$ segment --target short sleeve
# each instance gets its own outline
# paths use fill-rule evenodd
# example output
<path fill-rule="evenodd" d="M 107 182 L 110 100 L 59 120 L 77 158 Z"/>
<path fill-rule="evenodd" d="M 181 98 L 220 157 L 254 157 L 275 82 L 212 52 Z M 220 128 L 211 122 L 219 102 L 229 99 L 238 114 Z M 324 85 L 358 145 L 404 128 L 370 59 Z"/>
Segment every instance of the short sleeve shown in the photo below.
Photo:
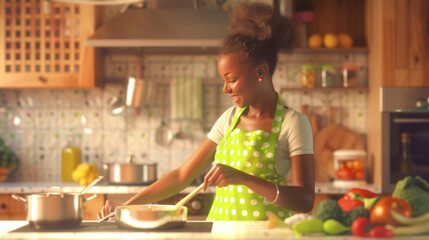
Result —
<path fill-rule="evenodd" d="M 223 113 L 217 120 L 208 134 L 207 137 L 217 144 L 219 144 L 220 143 L 233 120 L 237 111 L 238 107 L 236 106 L 232 106 Z"/>
<path fill-rule="evenodd" d="M 296 155 L 307 154 L 314 154 L 313 147 L 313 139 L 311 126 L 309 121 L 307 117 L 303 114 L 295 111 L 292 115 L 289 124 L 290 124 L 287 138 L 289 147 L 289 153 L 291 157 Z"/>

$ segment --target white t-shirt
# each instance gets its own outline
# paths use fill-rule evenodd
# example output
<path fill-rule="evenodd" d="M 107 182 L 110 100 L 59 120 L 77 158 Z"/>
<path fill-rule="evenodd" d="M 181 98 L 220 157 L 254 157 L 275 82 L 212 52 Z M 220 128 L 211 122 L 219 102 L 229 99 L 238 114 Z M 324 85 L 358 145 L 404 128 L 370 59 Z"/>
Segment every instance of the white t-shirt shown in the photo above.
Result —
<path fill-rule="evenodd" d="M 283 121 L 277 144 L 276 155 L 276 165 L 275 169 L 278 174 L 283 177 L 286 177 L 290 175 L 290 157 L 303 154 L 313 154 L 313 139 L 311 127 L 308 119 L 305 115 L 290 108 L 286 108 Z M 232 106 L 224 112 L 214 125 L 208 134 L 207 137 L 217 144 L 219 144 L 232 122 L 239 108 L 236 106 Z"/>

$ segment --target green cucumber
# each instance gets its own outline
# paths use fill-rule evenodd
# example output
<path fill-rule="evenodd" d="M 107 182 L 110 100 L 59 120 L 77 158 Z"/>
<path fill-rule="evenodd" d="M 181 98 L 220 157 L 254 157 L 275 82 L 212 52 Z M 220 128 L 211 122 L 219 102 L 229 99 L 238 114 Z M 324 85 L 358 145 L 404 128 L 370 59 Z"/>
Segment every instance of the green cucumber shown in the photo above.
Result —
<path fill-rule="evenodd" d="M 343 224 L 338 221 L 334 219 L 327 219 L 323 224 L 323 228 L 325 233 L 332 235 L 337 235 L 350 231 L 351 228 L 349 227 L 344 226 Z"/>
<path fill-rule="evenodd" d="M 300 237 L 304 234 L 313 233 L 323 233 L 324 231 L 323 226 L 323 222 L 321 219 L 313 218 L 311 219 L 306 219 L 297 223 L 294 224 L 292 228 L 295 235 L 295 236 Z"/>

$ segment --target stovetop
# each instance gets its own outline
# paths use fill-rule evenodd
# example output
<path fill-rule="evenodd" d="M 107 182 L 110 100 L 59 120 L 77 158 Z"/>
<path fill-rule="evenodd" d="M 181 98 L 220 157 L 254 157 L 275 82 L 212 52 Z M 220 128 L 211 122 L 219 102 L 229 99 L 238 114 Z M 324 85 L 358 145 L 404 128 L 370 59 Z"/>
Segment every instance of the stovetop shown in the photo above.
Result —
<path fill-rule="evenodd" d="M 109 232 L 211 232 L 213 224 L 213 222 L 199 221 L 192 221 L 190 222 L 186 222 L 184 226 L 175 228 L 163 229 L 129 229 L 121 228 L 114 222 L 105 222 L 101 223 L 93 222 L 82 222 L 79 227 L 75 228 L 51 229 L 36 229 L 27 224 L 26 225 L 10 232 L 13 233 L 43 233 L 62 232 L 60 233 L 69 232 L 79 233 L 102 232 L 104 233 Z"/>

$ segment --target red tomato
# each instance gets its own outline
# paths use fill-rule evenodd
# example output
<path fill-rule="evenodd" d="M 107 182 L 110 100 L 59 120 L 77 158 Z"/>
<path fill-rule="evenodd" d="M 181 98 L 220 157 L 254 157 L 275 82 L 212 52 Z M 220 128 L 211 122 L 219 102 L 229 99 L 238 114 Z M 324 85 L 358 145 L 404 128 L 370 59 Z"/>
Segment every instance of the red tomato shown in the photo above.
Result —
<path fill-rule="evenodd" d="M 345 167 L 341 168 L 339 168 L 336 173 L 338 179 L 349 180 L 354 179 L 354 176 L 352 172 L 349 168 Z"/>
<path fill-rule="evenodd" d="M 361 169 L 357 169 L 355 173 L 355 179 L 360 180 L 364 180 L 365 176 L 365 174 L 363 170 Z"/>
<path fill-rule="evenodd" d="M 373 224 L 389 224 L 395 226 L 401 225 L 391 216 L 390 211 L 391 209 L 404 216 L 408 217 L 412 217 L 412 210 L 408 203 L 401 199 L 390 196 L 386 196 L 378 201 L 372 209 L 370 213 L 370 219 Z"/>

